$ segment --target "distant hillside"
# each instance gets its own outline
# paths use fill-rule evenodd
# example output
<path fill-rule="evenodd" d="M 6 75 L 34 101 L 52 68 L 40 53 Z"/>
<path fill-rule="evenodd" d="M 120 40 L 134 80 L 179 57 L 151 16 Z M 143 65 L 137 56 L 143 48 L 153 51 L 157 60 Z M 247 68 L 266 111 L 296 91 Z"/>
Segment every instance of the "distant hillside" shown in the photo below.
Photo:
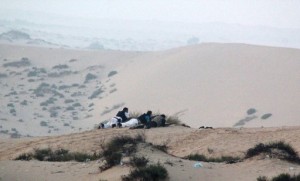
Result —
<path fill-rule="evenodd" d="M 1 34 L 0 35 L 0 43 L 7 43 L 16 44 L 27 45 L 44 46 L 54 46 L 58 47 L 58 45 L 44 40 L 42 39 L 32 39 L 29 34 L 25 33 L 21 31 L 13 30 L 5 32 Z"/>

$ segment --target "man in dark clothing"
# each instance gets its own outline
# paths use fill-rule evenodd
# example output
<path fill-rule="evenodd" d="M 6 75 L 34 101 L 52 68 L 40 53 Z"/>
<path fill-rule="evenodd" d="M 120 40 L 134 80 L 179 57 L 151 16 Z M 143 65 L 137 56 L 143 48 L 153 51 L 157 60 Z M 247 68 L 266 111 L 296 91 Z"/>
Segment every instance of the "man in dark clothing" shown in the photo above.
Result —
<path fill-rule="evenodd" d="M 123 110 L 118 112 L 116 116 L 117 120 L 118 118 L 118 123 L 126 122 L 127 121 L 129 117 L 128 108 L 126 107 L 124 107 Z"/>
<path fill-rule="evenodd" d="M 163 114 L 159 115 L 157 115 L 151 118 L 151 127 L 164 127 L 166 122 L 166 116 Z"/>
<path fill-rule="evenodd" d="M 146 125 L 147 128 L 149 128 L 152 126 L 150 125 L 151 119 L 152 111 L 147 111 L 147 113 L 145 113 L 139 116 L 138 119 L 142 124 Z"/>

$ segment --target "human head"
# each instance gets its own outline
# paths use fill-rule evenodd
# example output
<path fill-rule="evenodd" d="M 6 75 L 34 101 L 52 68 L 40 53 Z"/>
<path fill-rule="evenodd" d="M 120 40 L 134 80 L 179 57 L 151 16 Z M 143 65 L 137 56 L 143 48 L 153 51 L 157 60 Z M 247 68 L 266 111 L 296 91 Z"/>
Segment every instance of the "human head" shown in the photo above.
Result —
<path fill-rule="evenodd" d="M 160 115 L 164 118 L 166 118 L 166 116 L 164 114 Z"/>
<path fill-rule="evenodd" d="M 124 112 L 128 112 L 128 108 L 126 107 L 124 107 L 123 110 Z"/>
<path fill-rule="evenodd" d="M 149 112 L 148 110 L 146 114 L 151 116 L 152 115 L 152 111 L 149 110 Z"/>

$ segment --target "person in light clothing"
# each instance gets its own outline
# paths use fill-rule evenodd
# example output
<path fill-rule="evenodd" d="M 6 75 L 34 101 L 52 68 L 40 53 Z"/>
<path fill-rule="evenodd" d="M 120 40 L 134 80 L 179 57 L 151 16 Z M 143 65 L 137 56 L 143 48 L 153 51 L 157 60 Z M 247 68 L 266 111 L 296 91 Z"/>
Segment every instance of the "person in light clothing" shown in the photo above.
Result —
<path fill-rule="evenodd" d="M 102 128 L 102 129 L 105 128 L 113 128 L 117 126 L 118 124 L 120 127 L 120 124 L 127 121 L 129 117 L 128 108 L 126 107 L 124 107 L 123 110 L 118 112 L 115 117 L 111 118 L 108 122 L 104 123 L 101 123 L 99 127 L 99 129 Z"/>

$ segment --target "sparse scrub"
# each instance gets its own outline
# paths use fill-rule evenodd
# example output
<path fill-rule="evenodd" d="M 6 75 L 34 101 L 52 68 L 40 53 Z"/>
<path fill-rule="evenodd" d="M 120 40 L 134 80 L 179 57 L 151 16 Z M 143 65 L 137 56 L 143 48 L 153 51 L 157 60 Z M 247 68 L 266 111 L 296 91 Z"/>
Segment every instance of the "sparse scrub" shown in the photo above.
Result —
<path fill-rule="evenodd" d="M 168 177 L 168 173 L 165 167 L 157 163 L 157 164 L 135 169 L 136 170 L 132 170 L 128 176 L 123 176 L 122 179 L 124 181 L 162 181 L 167 179 Z"/>
<path fill-rule="evenodd" d="M 133 165 L 131 166 L 139 168 L 141 167 L 145 167 L 149 161 L 148 159 L 142 156 L 143 157 L 140 157 L 134 156 L 130 158 L 130 165 Z"/>
<path fill-rule="evenodd" d="M 65 69 L 69 68 L 69 66 L 65 64 L 58 64 L 60 65 L 56 65 L 51 68 L 53 69 Z"/>
<path fill-rule="evenodd" d="M 108 73 L 108 77 L 111 77 L 117 74 L 119 72 L 115 71 L 112 71 Z"/>
<path fill-rule="evenodd" d="M 182 124 L 178 116 L 171 115 L 173 116 L 167 116 L 166 123 L 171 124 L 177 125 L 181 125 Z"/>
<path fill-rule="evenodd" d="M 136 151 L 136 147 L 137 143 L 145 141 L 143 140 L 145 139 L 141 136 L 143 135 L 139 135 L 135 137 L 134 138 L 129 136 L 121 136 L 113 138 L 107 145 L 103 146 L 103 150 L 102 155 L 104 158 L 106 162 L 106 166 L 105 164 L 102 168 L 100 167 L 101 172 L 102 171 L 105 170 L 111 167 L 120 163 L 122 156 L 122 154 L 126 154 L 129 155 Z"/>
<path fill-rule="evenodd" d="M 91 160 L 95 160 L 100 158 L 100 155 L 98 154 L 88 155 L 90 154 L 81 153 L 77 152 L 73 153 L 69 152 L 69 150 L 62 149 L 56 150 L 54 151 L 49 148 L 45 148 L 47 149 L 36 149 L 32 155 L 32 153 L 28 153 L 22 154 L 15 159 L 16 160 L 29 160 L 36 159 L 40 161 L 62 162 L 67 161 L 76 160 L 74 161 L 82 162 Z"/>
<path fill-rule="evenodd" d="M 40 126 L 48 126 L 48 123 L 45 121 L 41 121 L 40 124 Z"/>
<path fill-rule="evenodd" d="M 283 159 L 288 161 L 291 162 L 300 164 L 300 159 L 296 151 L 288 144 L 282 141 L 277 141 L 279 142 L 272 142 L 268 144 L 258 143 L 260 144 L 254 145 L 256 146 L 247 150 L 245 158 L 250 158 L 258 155 L 263 153 L 268 154 L 272 157 Z"/>
<path fill-rule="evenodd" d="M 8 77 L 7 74 L 1 73 L 0 74 L 0 78 L 7 78 Z"/>
<path fill-rule="evenodd" d="M 17 68 L 21 67 L 30 66 L 31 64 L 28 58 L 23 57 L 20 61 L 16 61 L 3 64 L 3 67 L 17 67 Z"/>
<path fill-rule="evenodd" d="M 84 84 L 85 83 L 87 83 L 91 80 L 93 80 L 97 78 L 97 76 L 93 74 L 89 73 L 88 73 L 85 78 Z"/>
<path fill-rule="evenodd" d="M 268 114 L 264 114 L 261 118 L 262 119 L 267 119 L 273 115 L 270 113 L 266 113 Z"/>
<path fill-rule="evenodd" d="M 97 98 L 100 94 L 104 92 L 100 87 L 99 89 L 95 90 L 92 94 L 92 95 L 87 98 L 92 99 Z"/>
<path fill-rule="evenodd" d="M 219 163 L 223 162 L 230 163 L 235 163 L 239 161 L 240 160 L 242 160 L 238 157 L 225 156 L 213 158 L 208 158 L 204 155 L 198 154 L 193 154 L 189 155 L 183 158 L 190 160 L 200 161 L 209 162 L 215 162 Z"/>
<path fill-rule="evenodd" d="M 265 176 L 261 176 L 257 178 L 257 181 L 300 181 L 300 174 L 291 176 L 291 175 L 287 173 L 283 173 L 279 175 L 274 177 L 271 179 L 269 179 Z"/>
<path fill-rule="evenodd" d="M 33 156 L 31 153 L 25 153 L 20 155 L 16 158 L 14 159 L 16 160 L 22 160 L 27 161 L 32 160 Z"/>

